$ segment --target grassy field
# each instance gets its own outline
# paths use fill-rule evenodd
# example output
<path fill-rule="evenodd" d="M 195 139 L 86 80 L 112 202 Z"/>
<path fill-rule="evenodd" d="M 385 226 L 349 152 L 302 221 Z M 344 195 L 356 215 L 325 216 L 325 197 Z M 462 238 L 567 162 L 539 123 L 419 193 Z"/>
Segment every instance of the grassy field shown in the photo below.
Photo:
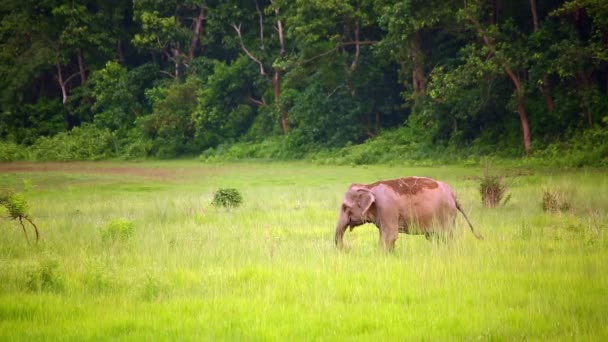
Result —
<path fill-rule="evenodd" d="M 89 340 L 93 339 L 180 340 L 462 340 L 608 340 L 608 174 L 603 170 L 503 170 L 512 197 L 506 205 L 491 210 L 482 207 L 478 189 L 482 169 L 453 167 L 433 168 L 317 166 L 300 163 L 204 165 L 196 162 L 0 164 L 0 189 L 26 190 L 32 217 L 41 229 L 41 242 L 28 246 L 17 222 L 0 220 L 0 340 Z M 342 196 L 350 183 L 398 177 L 405 175 L 429 176 L 451 183 L 477 230 L 485 236 L 484 242 L 475 240 L 460 215 L 456 241 L 446 243 L 429 242 L 422 236 L 400 235 L 393 255 L 377 251 L 378 229 L 368 224 L 345 234 L 346 252 L 337 251 L 332 242 Z M 210 203 L 216 189 L 236 188 L 243 194 L 243 205 L 235 209 L 214 208 Z M 541 206 L 544 190 L 562 191 L 573 207 L 565 213 L 545 213 Z M 113 236 L 107 232 L 111 225 L 126 228 L 124 236 Z"/>

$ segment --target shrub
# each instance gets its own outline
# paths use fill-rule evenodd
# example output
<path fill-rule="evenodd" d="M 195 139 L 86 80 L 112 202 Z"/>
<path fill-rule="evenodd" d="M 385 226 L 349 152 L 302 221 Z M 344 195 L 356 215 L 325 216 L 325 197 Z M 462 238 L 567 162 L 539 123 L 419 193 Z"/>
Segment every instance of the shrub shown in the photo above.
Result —
<path fill-rule="evenodd" d="M 486 168 L 484 175 L 481 179 L 479 191 L 480 191 L 482 201 L 483 205 L 490 208 L 494 208 L 502 203 L 503 205 L 507 203 L 510 198 L 510 195 L 505 197 L 507 191 L 507 187 L 504 183 L 504 177 L 497 175 L 493 175 L 489 173 L 488 168 Z"/>
<path fill-rule="evenodd" d="M 64 286 L 64 283 L 62 278 L 58 271 L 59 263 L 55 260 L 48 259 L 41 262 L 36 266 L 26 271 L 26 287 L 31 291 L 55 291 L 55 292 L 63 290 Z"/>
<path fill-rule="evenodd" d="M 543 211 L 548 212 L 565 212 L 569 211 L 573 209 L 573 207 L 567 196 L 565 192 L 561 190 L 555 190 L 545 189 L 543 192 L 542 207 Z"/>
<path fill-rule="evenodd" d="M 116 141 L 113 133 L 106 129 L 100 129 L 90 124 L 86 124 L 80 127 L 76 127 L 68 132 L 63 132 L 51 137 L 42 137 L 37 140 L 35 144 L 30 147 L 31 154 L 33 159 L 42 161 L 53 160 L 63 161 L 74 160 L 97 160 L 109 158 L 115 154 Z"/>
<path fill-rule="evenodd" d="M 232 188 L 222 188 L 215 192 L 212 204 L 217 207 L 221 206 L 224 207 L 238 207 L 242 202 L 242 197 L 240 193 L 236 189 Z"/>
<path fill-rule="evenodd" d="M 134 234 L 135 226 L 133 222 L 129 220 L 125 219 L 117 219 L 110 222 L 102 231 L 102 241 L 106 242 L 127 241 L 131 239 Z"/>
<path fill-rule="evenodd" d="M 0 207 L 4 207 L 7 212 L 9 219 L 14 220 L 18 220 L 23 230 L 26 239 L 29 244 L 29 240 L 24 223 L 23 222 L 24 219 L 32 225 L 35 231 L 36 237 L 36 243 L 39 239 L 39 232 L 37 227 L 30 217 L 29 212 L 29 205 L 25 197 L 22 193 L 18 193 L 11 191 L 5 194 L 0 194 Z"/>
<path fill-rule="evenodd" d="M 26 148 L 11 142 L 0 142 L 0 162 L 9 162 L 19 160 L 26 160 L 28 157 L 28 153 Z"/>

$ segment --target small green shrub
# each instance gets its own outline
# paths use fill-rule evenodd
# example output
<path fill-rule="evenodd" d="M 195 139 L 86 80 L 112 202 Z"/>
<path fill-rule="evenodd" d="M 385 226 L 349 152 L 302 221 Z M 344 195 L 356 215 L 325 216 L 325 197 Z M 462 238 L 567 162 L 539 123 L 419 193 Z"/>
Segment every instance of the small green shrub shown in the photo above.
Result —
<path fill-rule="evenodd" d="M 141 282 L 141 286 L 140 293 L 142 299 L 148 301 L 152 301 L 156 300 L 161 297 L 164 291 L 165 291 L 165 287 L 162 282 L 156 274 L 149 273 L 145 277 Z"/>
<path fill-rule="evenodd" d="M 36 237 L 36 243 L 39 239 L 39 231 L 36 225 L 32 220 L 29 214 L 29 205 L 24 195 L 21 193 L 9 191 L 4 194 L 0 194 L 0 207 L 4 207 L 7 212 L 9 219 L 14 220 L 18 220 L 23 230 L 26 239 L 29 244 L 29 240 L 23 220 L 25 220 L 30 223 L 33 227 L 35 231 Z M 24 181 L 24 185 L 28 185 Z"/>
<path fill-rule="evenodd" d="M 217 207 L 221 206 L 224 207 L 238 207 L 242 202 L 242 197 L 238 190 L 231 188 L 222 188 L 215 192 L 212 204 Z"/>
<path fill-rule="evenodd" d="M 28 159 L 28 152 L 26 148 L 11 142 L 4 142 L 0 141 L 0 162 L 8 162 L 20 160 L 24 160 Z"/>
<path fill-rule="evenodd" d="M 504 182 L 504 177 L 502 176 L 490 174 L 487 167 L 481 180 L 479 189 L 483 205 L 489 208 L 494 208 L 501 204 L 503 205 L 507 203 L 510 199 L 510 195 L 506 196 L 507 192 L 507 187 Z"/>
<path fill-rule="evenodd" d="M 556 213 L 557 212 L 567 212 L 573 209 L 573 206 L 565 192 L 559 189 L 555 190 L 545 189 L 543 192 L 542 207 L 543 211 Z"/>
<path fill-rule="evenodd" d="M 112 277 L 105 268 L 98 266 L 94 266 L 89 268 L 83 276 L 83 282 L 89 291 L 96 293 L 105 293 L 110 291 L 113 287 L 113 281 Z"/>
<path fill-rule="evenodd" d="M 129 220 L 125 219 L 115 219 L 108 224 L 102 231 L 102 241 L 106 242 L 127 241 L 131 239 L 134 234 L 135 226 L 133 222 Z"/>
<path fill-rule="evenodd" d="M 59 268 L 59 264 L 56 260 L 48 259 L 42 261 L 37 265 L 26 271 L 26 286 L 28 290 L 37 292 L 44 291 L 50 291 L 57 292 L 63 290 L 64 286 L 63 280 L 58 270 Z"/>

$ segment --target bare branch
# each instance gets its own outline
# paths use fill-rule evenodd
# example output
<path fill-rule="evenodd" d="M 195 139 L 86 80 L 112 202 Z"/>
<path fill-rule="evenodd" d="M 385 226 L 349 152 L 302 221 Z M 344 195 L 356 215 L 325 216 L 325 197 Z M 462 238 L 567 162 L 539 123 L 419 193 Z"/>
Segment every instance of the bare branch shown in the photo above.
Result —
<path fill-rule="evenodd" d="M 530 0 L 530 4 L 533 20 L 534 33 L 535 31 L 536 33 L 539 29 L 539 24 L 537 11 L 536 6 L 536 0 Z"/>
<path fill-rule="evenodd" d="M 332 52 L 337 51 L 337 50 L 339 46 L 337 46 L 327 51 L 312 57 L 303 61 L 299 63 L 299 65 L 303 65 L 311 62 L 317 59 L 332 53 Z"/>
<path fill-rule="evenodd" d="M 355 29 L 355 45 L 356 47 L 355 56 L 351 64 L 350 68 L 351 72 L 354 72 L 357 66 L 360 54 L 360 50 L 359 31 L 359 25 L 357 22 Z"/>
<path fill-rule="evenodd" d="M 64 85 L 67 85 L 71 80 L 72 79 L 80 75 L 80 72 L 75 72 L 63 81 Z"/>
<path fill-rule="evenodd" d="M 176 78 L 174 74 L 164 70 L 160 70 L 161 75 L 162 74 L 165 74 L 174 79 Z"/>
<path fill-rule="evenodd" d="M 340 85 L 334 89 L 331 93 L 326 96 L 327 99 L 328 97 L 328 99 L 332 96 L 341 88 L 345 87 L 346 85 L 347 84 L 342 84 Z"/>
<path fill-rule="evenodd" d="M 23 232 L 25 236 L 26 240 L 29 246 L 30 242 L 26 231 L 26 229 L 23 223 L 22 218 L 23 217 L 19 216 L 19 223 L 20 223 L 23 230 Z"/>
<path fill-rule="evenodd" d="M 193 35 L 191 39 L 190 46 L 188 53 L 188 60 L 191 61 L 193 60 L 195 51 L 198 44 L 199 44 L 201 32 L 203 31 L 203 23 L 206 19 L 206 12 L 207 8 L 204 3 L 200 5 L 200 11 L 198 17 L 194 21 Z"/>
<path fill-rule="evenodd" d="M 378 42 L 376 41 L 361 41 L 357 42 L 346 42 L 337 44 L 336 46 L 331 49 L 305 60 L 300 62 L 298 65 L 303 65 L 311 62 L 317 59 L 325 56 L 332 53 L 333 52 L 337 51 L 339 48 L 351 45 L 357 45 L 361 46 L 366 45 L 372 45 Z"/>
<path fill-rule="evenodd" d="M 256 10 L 258 13 L 259 22 L 260 32 L 260 49 L 263 50 L 265 49 L 264 38 L 264 32 L 263 17 L 263 13 L 260 8 L 259 5 L 258 0 L 254 0 L 255 6 L 256 6 Z"/>
<path fill-rule="evenodd" d="M 22 217 L 24 218 L 34 227 L 36 235 L 36 242 L 38 242 L 40 237 L 39 231 L 38 228 L 30 218 L 26 216 Z"/>
<path fill-rule="evenodd" d="M 265 106 L 267 105 L 262 98 L 262 100 L 260 100 L 256 99 L 252 97 L 248 97 L 249 100 L 255 104 L 259 106 Z"/>
<path fill-rule="evenodd" d="M 245 46 L 242 38 L 241 29 L 241 24 L 237 25 L 233 23 L 230 25 L 234 28 L 238 35 L 241 48 L 249 58 L 258 64 L 260 68 L 260 74 L 262 75 L 266 75 L 264 68 L 263 63 L 252 54 Z"/>
<path fill-rule="evenodd" d="M 275 29 L 278 31 L 280 46 L 280 56 L 283 56 L 285 53 L 285 46 L 283 30 L 281 19 L 277 19 L 277 25 Z M 280 9 L 276 8 L 275 13 L 277 17 L 278 18 L 279 14 L 279 10 Z"/>

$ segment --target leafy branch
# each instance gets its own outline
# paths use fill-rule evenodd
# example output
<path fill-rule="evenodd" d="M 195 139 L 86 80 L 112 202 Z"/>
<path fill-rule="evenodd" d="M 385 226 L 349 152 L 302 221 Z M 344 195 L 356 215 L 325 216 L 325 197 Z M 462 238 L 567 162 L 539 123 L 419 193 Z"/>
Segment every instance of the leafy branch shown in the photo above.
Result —
<path fill-rule="evenodd" d="M 33 227 L 35 231 L 36 237 L 36 242 L 38 242 L 40 237 L 39 231 L 36 225 L 32 220 L 28 212 L 29 206 L 23 194 L 10 191 L 6 194 L 0 195 L 0 205 L 6 209 L 8 213 L 8 219 L 14 220 L 18 220 L 23 230 L 26 239 L 28 243 L 30 243 L 23 220 L 25 220 L 30 223 Z"/>

